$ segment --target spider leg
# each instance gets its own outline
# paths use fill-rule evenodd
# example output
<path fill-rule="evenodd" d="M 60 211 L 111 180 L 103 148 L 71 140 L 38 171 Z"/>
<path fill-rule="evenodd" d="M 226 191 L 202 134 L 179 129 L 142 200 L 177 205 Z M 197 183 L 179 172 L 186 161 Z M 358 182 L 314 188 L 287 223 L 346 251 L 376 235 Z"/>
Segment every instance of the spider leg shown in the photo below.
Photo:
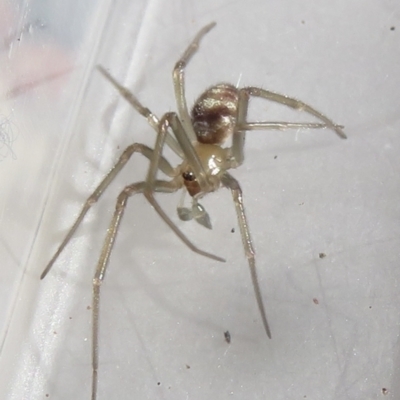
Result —
<path fill-rule="evenodd" d="M 293 108 L 301 108 L 305 106 L 317 113 L 320 118 L 325 122 L 330 121 L 330 123 L 295 123 L 275 121 L 267 122 L 246 122 L 249 99 L 250 92 L 248 87 L 239 91 L 237 122 L 232 140 L 231 153 L 233 159 L 231 162 L 231 167 L 236 168 L 242 164 L 244 160 L 244 146 L 246 131 L 251 130 L 267 130 L 271 129 L 276 130 L 293 129 L 318 129 L 331 128 L 344 134 L 341 129 L 343 126 L 334 124 L 329 120 L 327 118 L 310 107 L 294 99 L 290 99 L 285 96 L 280 95 L 270 92 L 266 92 L 278 96 L 279 100 L 270 98 L 267 99 L 281 103 L 283 97 L 287 102 L 288 98 L 292 102 L 298 102 L 296 106 L 285 103 L 282 103 L 290 106 Z"/>
<path fill-rule="evenodd" d="M 195 141 L 196 137 L 188 110 L 185 95 L 185 86 L 184 71 L 188 63 L 192 57 L 197 51 L 201 40 L 216 24 L 214 21 L 201 29 L 194 38 L 176 64 L 173 71 L 173 78 L 175 94 L 179 116 L 182 122 L 183 127 L 186 133 L 189 137 L 191 141 Z"/>
<path fill-rule="evenodd" d="M 154 197 L 154 192 L 156 187 L 156 176 L 160 159 L 162 155 L 162 151 L 165 140 L 167 130 L 171 127 L 176 136 L 179 143 L 186 154 L 186 150 L 193 152 L 193 163 L 198 163 L 199 169 L 203 170 L 202 166 L 194 149 L 190 142 L 188 142 L 190 146 L 186 147 L 186 143 L 180 139 L 188 140 L 176 114 L 174 113 L 168 113 L 163 116 L 160 122 L 158 134 L 154 150 L 154 156 L 151 161 L 146 180 L 144 192 L 145 197 L 150 203 L 158 214 L 177 236 L 193 251 L 199 254 L 215 260 L 224 262 L 224 259 L 210 253 L 204 251 L 196 247 L 183 233 L 162 209 Z M 194 171 L 196 173 L 195 165 L 190 164 Z"/>
<path fill-rule="evenodd" d="M 246 123 L 247 113 L 248 109 L 249 97 L 248 93 L 240 89 L 239 94 L 237 113 L 237 122 L 234 133 L 232 139 L 231 154 L 232 156 L 231 167 L 235 168 L 239 166 L 243 163 L 244 159 L 244 146 L 246 131 L 247 130 L 241 127 Z"/>
<path fill-rule="evenodd" d="M 203 191 L 209 193 L 211 186 L 206 173 L 198 155 L 181 122 L 176 113 L 166 113 L 160 123 L 159 146 L 162 146 L 164 131 L 167 131 L 170 126 L 176 138 L 184 153 L 184 159 L 185 159 L 195 175 Z M 156 169 L 152 172 L 154 176 Z M 155 149 L 157 152 L 157 143 Z"/>
<path fill-rule="evenodd" d="M 97 68 L 102 75 L 114 86 L 122 97 L 140 114 L 145 117 L 152 128 L 158 133 L 158 128 L 159 122 L 158 118 L 146 107 L 142 105 L 133 93 L 119 83 L 105 68 L 98 64 Z M 183 158 L 182 150 L 179 145 L 168 131 L 166 138 L 166 142 L 169 147 L 181 158 Z"/>
<path fill-rule="evenodd" d="M 222 175 L 221 180 L 222 184 L 227 188 L 231 190 L 235 206 L 238 219 L 238 222 L 242 238 L 245 254 L 248 260 L 250 271 L 256 299 L 266 333 L 269 338 L 271 338 L 271 333 L 267 319 L 258 279 L 255 261 L 255 255 L 245 213 L 242 195 L 242 191 L 239 184 L 229 173 L 226 172 Z"/>
<path fill-rule="evenodd" d="M 331 126 L 326 124 L 320 123 L 310 123 L 306 122 L 302 123 L 293 123 L 281 121 L 273 121 L 263 122 L 246 122 L 237 127 L 242 130 L 274 130 L 297 129 L 322 129 L 331 128 Z M 345 126 L 336 124 L 333 126 L 336 128 L 343 129 Z"/>
<path fill-rule="evenodd" d="M 289 107 L 297 110 L 304 111 L 316 117 L 323 122 L 329 128 L 335 131 L 338 136 L 343 139 L 347 138 L 346 134 L 342 131 L 341 126 L 333 123 L 333 121 L 309 105 L 299 100 L 283 95 L 270 91 L 255 87 L 247 87 L 240 90 L 246 92 L 250 96 L 259 97 L 264 98 L 277 103 L 283 104 Z M 286 127 L 290 127 L 287 124 Z"/>
<path fill-rule="evenodd" d="M 80 213 L 55 253 L 40 276 L 40 280 L 44 278 L 50 270 L 58 257 L 70 240 L 82 221 L 88 211 L 98 200 L 109 185 L 123 168 L 134 153 L 140 153 L 150 160 L 153 158 L 154 151 L 148 147 L 142 144 L 134 143 L 126 148 L 114 166 L 97 187 L 85 202 Z M 167 176 L 173 177 L 175 176 L 175 172 L 173 168 L 165 158 L 161 157 L 158 166 Z"/>
<path fill-rule="evenodd" d="M 129 197 L 144 191 L 146 186 L 146 182 L 141 182 L 129 185 L 119 194 L 116 204 L 115 210 L 105 238 L 100 257 L 98 262 L 93 280 L 92 317 L 92 400 L 96 400 L 97 396 L 98 373 L 99 357 L 99 320 L 100 292 L 101 286 L 104 280 L 111 253 L 127 203 Z M 169 182 L 165 181 L 154 181 L 153 190 L 157 192 L 170 193 L 175 192 L 180 187 L 175 180 Z"/>

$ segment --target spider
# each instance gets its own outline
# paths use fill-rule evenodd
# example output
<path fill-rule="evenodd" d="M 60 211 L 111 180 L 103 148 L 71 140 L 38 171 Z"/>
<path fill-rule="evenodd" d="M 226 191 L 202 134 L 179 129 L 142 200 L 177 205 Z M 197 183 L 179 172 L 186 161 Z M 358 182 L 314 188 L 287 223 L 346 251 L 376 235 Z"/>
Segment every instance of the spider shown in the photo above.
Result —
<path fill-rule="evenodd" d="M 198 49 L 202 38 L 216 25 L 213 21 L 199 31 L 176 64 L 173 70 L 173 82 L 178 112 L 165 113 L 160 120 L 147 108 L 143 106 L 131 92 L 120 84 L 101 66 L 96 66 L 100 72 L 130 104 L 138 113 L 145 117 L 157 134 L 154 150 L 140 143 L 134 143 L 126 148 L 113 167 L 86 201 L 79 215 L 41 275 L 41 280 L 45 277 L 62 251 L 68 243 L 88 211 L 96 202 L 126 164 L 134 153 L 140 153 L 150 161 L 146 179 L 126 186 L 118 196 L 115 209 L 102 249 L 93 280 L 92 349 L 92 400 L 97 399 L 99 352 L 98 336 L 99 332 L 99 319 L 100 291 L 112 250 L 128 199 L 135 194 L 142 193 L 162 219 L 181 240 L 185 244 L 194 252 L 218 261 L 226 260 L 198 248 L 186 237 L 160 206 L 155 197 L 154 193 L 172 193 L 182 189 L 192 197 L 191 208 L 183 207 L 182 202 L 177 209 L 178 217 L 184 221 L 193 220 L 207 228 L 211 228 L 210 217 L 199 201 L 202 197 L 223 187 L 231 191 L 236 211 L 245 254 L 249 267 L 256 300 L 265 332 L 270 339 L 271 333 L 267 319 L 256 270 L 255 254 L 245 213 L 241 188 L 238 182 L 228 171 L 241 165 L 244 160 L 244 145 L 246 131 L 254 130 L 300 128 L 312 129 L 323 128 L 330 128 L 342 139 L 347 138 L 341 126 L 336 124 L 312 107 L 299 100 L 256 87 L 238 88 L 230 84 L 222 83 L 212 86 L 200 95 L 189 114 L 185 96 L 185 68 Z M 322 123 L 250 122 L 246 119 L 249 101 L 253 97 L 257 97 L 285 105 L 296 110 L 304 111 L 319 119 Z M 162 155 L 165 144 L 183 160 L 179 166 L 173 167 Z M 157 170 L 162 171 L 170 180 L 157 180 Z M 229 137 L 232 145 L 226 147 L 222 147 Z"/>

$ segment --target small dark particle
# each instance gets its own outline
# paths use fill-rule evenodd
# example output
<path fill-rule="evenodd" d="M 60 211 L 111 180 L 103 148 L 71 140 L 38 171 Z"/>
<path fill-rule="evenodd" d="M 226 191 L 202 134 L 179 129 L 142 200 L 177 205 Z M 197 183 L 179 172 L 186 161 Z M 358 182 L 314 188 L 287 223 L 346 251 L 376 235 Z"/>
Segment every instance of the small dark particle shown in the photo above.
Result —
<path fill-rule="evenodd" d="M 326 254 L 324 253 L 319 253 L 319 258 L 322 259 L 326 257 Z"/>
<path fill-rule="evenodd" d="M 235 228 L 232 228 L 231 231 L 231 233 L 235 233 Z"/>
<path fill-rule="evenodd" d="M 162 384 L 159 382 L 157 382 L 157 385 L 160 386 Z"/>
<path fill-rule="evenodd" d="M 305 21 L 303 20 L 300 22 L 303 24 L 305 24 Z"/>
<path fill-rule="evenodd" d="M 49 397 L 49 394 L 46 394 L 46 397 Z"/>
<path fill-rule="evenodd" d="M 186 363 L 186 368 L 188 369 L 192 368 L 187 364 Z"/>
<path fill-rule="evenodd" d="M 58 333 L 55 331 L 52 333 L 55 335 Z"/>
<path fill-rule="evenodd" d="M 277 159 L 278 156 L 276 155 L 275 154 L 274 159 Z"/>
<path fill-rule="evenodd" d="M 382 388 L 382 393 L 383 395 L 387 395 L 389 392 L 390 391 L 386 388 Z"/>
<path fill-rule="evenodd" d="M 91 306 L 88 305 L 86 308 L 88 309 L 86 310 L 91 310 Z"/>
<path fill-rule="evenodd" d="M 369 309 L 372 309 L 372 306 L 369 306 Z"/>
<path fill-rule="evenodd" d="M 393 26 L 389 29 L 392 31 L 396 30 L 395 29 L 395 27 Z"/>
<path fill-rule="evenodd" d="M 227 332 L 224 332 L 224 336 L 225 340 L 229 345 L 231 341 L 231 336 L 229 331 L 225 331 Z"/>
<path fill-rule="evenodd" d="M 313 300 L 314 304 L 318 305 L 319 303 L 318 299 L 317 298 L 313 298 Z"/>
<path fill-rule="evenodd" d="M 304 205 L 304 202 L 298 204 L 301 205 L 299 206 Z"/>

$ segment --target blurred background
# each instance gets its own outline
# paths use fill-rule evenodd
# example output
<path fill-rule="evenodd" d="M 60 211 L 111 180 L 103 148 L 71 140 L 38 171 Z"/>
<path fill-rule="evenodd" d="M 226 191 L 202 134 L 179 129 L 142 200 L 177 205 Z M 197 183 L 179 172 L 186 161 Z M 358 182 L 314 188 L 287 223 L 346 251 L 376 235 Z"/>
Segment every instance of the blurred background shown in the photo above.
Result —
<path fill-rule="evenodd" d="M 245 165 L 232 173 L 242 185 L 246 210 L 257 255 L 258 272 L 273 338 L 266 339 L 258 312 L 230 193 L 223 189 L 206 197 L 202 203 L 212 217 L 213 231 L 176 219 L 176 206 L 181 195 L 159 195 L 160 203 L 197 246 L 227 259 L 222 264 L 192 253 L 177 239 L 141 196 L 130 199 L 102 290 L 100 341 L 99 398 L 187 399 L 316 399 L 333 400 L 398 399 L 400 395 L 399 297 L 400 201 L 399 171 L 400 3 L 390 0 L 307 1 L 280 0 L 236 2 L 220 0 L 162 2 L 158 0 L 0 1 L 0 10 L 0 366 L 0 399 L 90 399 L 91 379 L 91 280 L 118 194 L 126 184 L 145 179 L 148 162 L 136 155 L 92 210 L 45 280 L 38 278 L 85 201 L 128 144 L 138 142 L 154 145 L 155 133 L 94 68 L 100 63 L 157 115 L 176 110 L 172 84 L 172 67 L 199 29 L 213 20 L 218 25 L 206 36 L 186 72 L 188 106 L 208 87 L 218 82 L 257 86 L 301 99 L 344 126 L 349 139 L 341 140 L 329 130 L 248 133 Z M 314 121 L 311 117 L 259 99 L 250 103 L 249 120 Z M 224 331 L 230 331 L 231 343 L 225 342 Z M 165 152 L 174 165 L 180 161 Z"/>

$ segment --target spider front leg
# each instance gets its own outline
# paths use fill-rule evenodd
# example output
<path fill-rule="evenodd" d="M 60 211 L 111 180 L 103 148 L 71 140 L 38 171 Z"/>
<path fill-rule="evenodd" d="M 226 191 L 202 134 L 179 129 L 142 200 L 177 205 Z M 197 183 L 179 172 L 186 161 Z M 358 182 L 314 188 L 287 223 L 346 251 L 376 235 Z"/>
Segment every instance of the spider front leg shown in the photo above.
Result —
<path fill-rule="evenodd" d="M 147 107 L 143 106 L 133 93 L 119 83 L 105 68 L 98 64 L 97 68 L 102 75 L 114 86 L 122 97 L 141 115 L 146 118 L 150 126 L 158 133 L 159 121 L 158 119 Z M 180 157 L 182 158 L 183 154 L 181 149 L 175 139 L 167 131 L 166 141 L 167 145 Z"/>
<path fill-rule="evenodd" d="M 92 400 L 96 400 L 97 396 L 99 356 L 99 328 L 100 294 L 101 286 L 104 280 L 110 257 L 115 241 L 126 206 L 129 197 L 139 193 L 143 193 L 146 187 L 146 182 L 139 182 L 128 186 L 119 194 L 112 220 L 107 231 L 107 234 L 102 249 L 93 280 L 92 317 Z M 173 193 L 181 187 L 173 180 L 169 182 L 165 181 L 155 181 L 153 185 L 153 191 L 165 193 Z"/>
<path fill-rule="evenodd" d="M 226 172 L 222 175 L 221 180 L 222 184 L 227 188 L 231 190 L 235 206 L 245 254 L 248 260 L 253 286 L 257 303 L 261 316 L 261 317 L 267 336 L 271 339 L 271 333 L 267 319 L 258 279 L 255 261 L 255 253 L 254 251 L 243 204 L 242 191 L 239 184 L 229 173 Z"/>
<path fill-rule="evenodd" d="M 177 103 L 178 112 L 183 128 L 191 141 L 196 141 L 196 135 L 193 128 L 186 101 L 185 92 L 185 86 L 184 71 L 189 61 L 198 50 L 201 40 L 216 24 L 214 21 L 201 29 L 187 48 L 179 60 L 175 65 L 173 72 L 173 76 L 175 95 Z"/>
<path fill-rule="evenodd" d="M 270 123 L 278 126 L 272 126 L 273 129 L 284 129 L 293 127 L 316 128 L 326 127 L 332 129 L 341 139 L 347 139 L 346 135 L 343 131 L 341 125 L 336 125 L 333 121 L 311 106 L 297 99 L 286 96 L 281 94 L 256 87 L 247 87 L 240 90 L 248 94 L 248 96 L 260 97 L 271 101 L 285 105 L 296 110 L 303 111 L 317 118 L 323 122 L 323 124 L 305 123 L 290 123 L 284 122 Z M 268 123 L 260 123 L 260 129 L 268 129 Z M 257 129 L 257 122 L 253 124 L 253 129 Z"/>
<path fill-rule="evenodd" d="M 162 152 L 167 132 L 170 127 L 173 131 L 179 144 L 184 152 L 188 163 L 198 178 L 204 177 L 206 191 L 208 190 L 207 181 L 205 181 L 206 174 L 197 154 L 191 143 L 187 137 L 179 120 L 175 113 L 167 113 L 162 118 L 159 125 L 159 131 L 154 150 L 154 156 L 150 164 L 146 180 L 145 188 L 143 192 L 146 198 L 150 203 L 158 214 L 177 236 L 193 251 L 199 254 L 215 260 L 224 262 L 224 259 L 210 253 L 204 251 L 196 247 L 182 232 L 162 209 L 154 196 L 154 190 L 159 161 L 162 159 Z"/>
<path fill-rule="evenodd" d="M 342 130 L 343 126 L 338 125 L 321 113 L 309 105 L 299 100 L 273 92 L 254 87 L 248 87 L 239 90 L 238 96 L 237 117 L 237 121 L 234 134 L 232 139 L 231 154 L 232 156 L 231 167 L 235 168 L 241 165 L 244 160 L 244 146 L 246 131 L 251 130 L 266 130 L 305 129 L 321 129 L 328 128 L 334 130 L 339 137 L 343 139 L 348 138 Z M 310 122 L 295 123 L 278 121 L 260 122 L 247 122 L 247 114 L 250 96 L 259 97 L 282 104 L 294 109 L 306 112 L 321 120 L 324 123 L 308 123 Z"/>
<path fill-rule="evenodd" d="M 115 165 L 85 202 L 77 218 L 62 242 L 42 273 L 40 279 L 44 278 L 50 270 L 60 254 L 67 245 L 88 211 L 98 200 L 110 184 L 124 167 L 134 153 L 140 153 L 150 160 L 153 158 L 153 150 L 142 144 L 134 143 L 126 148 Z M 173 168 L 165 158 L 161 157 L 159 163 L 159 167 L 166 175 L 172 177 L 176 175 Z"/>

